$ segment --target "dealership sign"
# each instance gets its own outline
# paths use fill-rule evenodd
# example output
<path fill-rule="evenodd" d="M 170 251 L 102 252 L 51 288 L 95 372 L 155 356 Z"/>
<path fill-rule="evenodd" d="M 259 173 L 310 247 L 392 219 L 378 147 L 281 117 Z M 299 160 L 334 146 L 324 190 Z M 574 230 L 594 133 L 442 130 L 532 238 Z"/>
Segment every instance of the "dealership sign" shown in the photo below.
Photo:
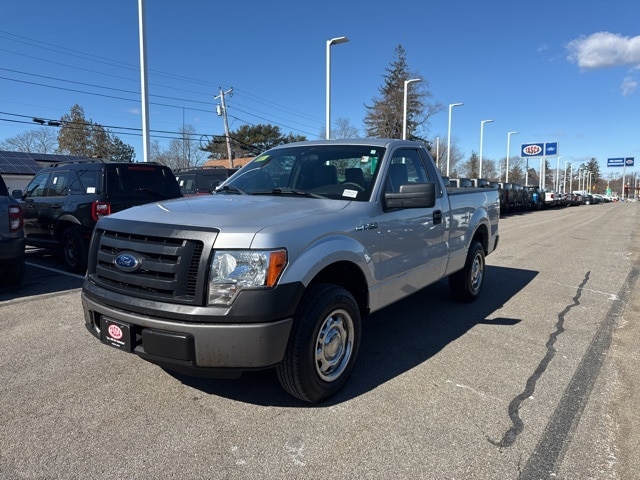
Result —
<path fill-rule="evenodd" d="M 529 143 L 521 145 L 521 157 L 553 156 L 558 155 L 558 142 L 548 142 L 544 143 Z"/>
<path fill-rule="evenodd" d="M 607 166 L 610 167 L 633 167 L 634 165 L 634 157 L 628 157 L 624 158 L 621 157 L 617 158 L 608 158 L 607 161 Z"/>

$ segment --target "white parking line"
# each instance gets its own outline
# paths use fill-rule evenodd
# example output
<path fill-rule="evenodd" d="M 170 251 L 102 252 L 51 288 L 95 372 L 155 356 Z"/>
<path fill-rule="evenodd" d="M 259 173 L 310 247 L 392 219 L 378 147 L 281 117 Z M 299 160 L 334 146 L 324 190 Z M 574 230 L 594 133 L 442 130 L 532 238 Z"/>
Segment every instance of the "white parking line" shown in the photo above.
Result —
<path fill-rule="evenodd" d="M 31 262 L 25 262 L 26 265 L 29 265 L 38 268 L 62 274 L 80 279 L 84 279 L 85 276 L 68 272 L 67 271 L 49 267 L 44 266 Z"/>

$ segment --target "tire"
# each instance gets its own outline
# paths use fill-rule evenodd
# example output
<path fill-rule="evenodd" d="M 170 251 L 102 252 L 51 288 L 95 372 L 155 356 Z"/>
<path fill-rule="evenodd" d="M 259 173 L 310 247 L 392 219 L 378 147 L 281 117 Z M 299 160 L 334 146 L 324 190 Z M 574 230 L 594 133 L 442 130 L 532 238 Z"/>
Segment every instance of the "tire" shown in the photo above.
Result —
<path fill-rule="evenodd" d="M 479 241 L 472 241 L 469 249 L 464 267 L 459 271 L 454 273 L 449 276 L 449 288 L 451 296 L 456 300 L 463 302 L 472 302 L 478 297 L 481 291 L 484 279 L 485 261 L 484 249 Z"/>
<path fill-rule="evenodd" d="M 20 285 L 24 277 L 25 265 L 25 260 L 24 256 L 19 256 L 21 257 L 0 264 L 0 285 L 7 286 L 15 286 Z"/>
<path fill-rule="evenodd" d="M 294 317 L 293 326 L 283 360 L 276 368 L 279 381 L 286 392 L 295 397 L 306 402 L 315 403 L 325 400 L 337 393 L 345 384 L 353 368 L 358 352 L 361 336 L 361 316 L 356 301 L 348 291 L 339 286 L 327 284 L 318 284 L 309 288 L 302 299 Z"/>
<path fill-rule="evenodd" d="M 73 273 L 84 274 L 87 267 L 87 259 L 88 251 L 86 243 L 79 228 L 75 227 L 71 227 L 64 230 L 61 240 L 61 257 L 68 271 Z"/>

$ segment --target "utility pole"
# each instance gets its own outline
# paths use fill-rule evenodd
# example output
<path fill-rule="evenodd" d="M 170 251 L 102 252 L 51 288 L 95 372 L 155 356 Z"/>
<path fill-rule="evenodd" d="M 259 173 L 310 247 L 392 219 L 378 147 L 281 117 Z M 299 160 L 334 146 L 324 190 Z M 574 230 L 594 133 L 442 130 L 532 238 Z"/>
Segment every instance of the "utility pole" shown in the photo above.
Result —
<path fill-rule="evenodd" d="M 218 115 L 222 115 L 224 124 L 225 134 L 228 156 L 230 164 L 230 168 L 233 168 L 233 159 L 231 147 L 230 143 L 228 123 L 227 118 L 227 112 L 225 102 L 225 95 L 232 95 L 233 88 L 231 88 L 225 92 L 224 92 L 220 86 L 220 95 L 215 97 L 215 99 L 221 98 L 221 111 L 218 111 Z"/>
<path fill-rule="evenodd" d="M 143 142 L 143 162 L 149 162 L 150 143 L 149 124 L 148 93 L 147 88 L 148 87 L 146 57 L 146 42 L 145 19 L 145 9 L 144 0 L 138 0 L 139 12 L 139 36 L 140 58 L 141 86 L 142 116 Z"/>

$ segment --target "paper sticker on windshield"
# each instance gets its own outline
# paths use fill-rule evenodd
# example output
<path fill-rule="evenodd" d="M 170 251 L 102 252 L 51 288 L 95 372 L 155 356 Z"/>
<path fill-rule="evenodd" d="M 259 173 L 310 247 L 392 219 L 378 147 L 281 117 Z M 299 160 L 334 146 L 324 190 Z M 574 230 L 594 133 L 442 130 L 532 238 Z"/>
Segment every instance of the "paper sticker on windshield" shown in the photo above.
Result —
<path fill-rule="evenodd" d="M 266 160 L 270 157 L 267 155 L 263 155 L 258 157 L 253 161 L 257 162 L 261 162 Z"/>
<path fill-rule="evenodd" d="M 356 198 L 358 194 L 358 192 L 357 190 L 345 189 L 342 194 L 343 197 Z"/>

